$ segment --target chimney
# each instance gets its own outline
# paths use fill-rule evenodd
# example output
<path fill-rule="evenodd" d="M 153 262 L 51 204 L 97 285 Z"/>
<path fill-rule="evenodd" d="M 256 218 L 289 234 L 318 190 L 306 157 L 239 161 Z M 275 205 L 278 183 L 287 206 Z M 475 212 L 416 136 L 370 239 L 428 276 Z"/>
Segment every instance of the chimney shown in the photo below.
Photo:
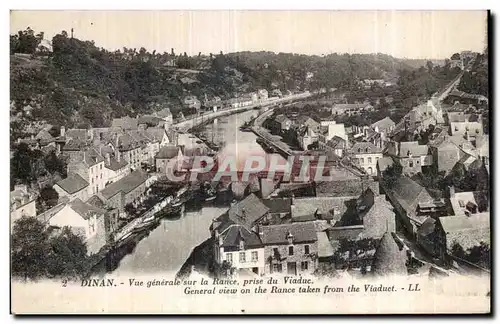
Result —
<path fill-rule="evenodd" d="M 260 238 L 262 239 L 263 235 L 263 230 L 262 226 L 258 225 L 257 228 L 257 232 Z"/>
<path fill-rule="evenodd" d="M 110 155 L 111 154 L 107 153 L 105 155 L 106 160 L 106 164 L 109 165 L 110 165 Z"/>
<path fill-rule="evenodd" d="M 87 152 L 83 151 L 83 160 L 81 161 L 85 162 L 86 158 L 86 153 Z"/>
<path fill-rule="evenodd" d="M 65 126 L 61 126 L 60 129 L 60 136 L 64 137 L 65 135 Z"/>
<path fill-rule="evenodd" d="M 293 236 L 290 231 L 289 233 L 288 231 L 287 238 L 289 244 L 293 244 Z"/>
<path fill-rule="evenodd" d="M 88 138 L 91 140 L 93 140 L 94 134 L 93 135 L 93 131 L 94 130 L 90 129 L 86 132 L 88 133 Z"/>
<path fill-rule="evenodd" d="M 454 198 L 455 196 L 455 189 L 453 185 L 448 187 L 449 193 L 449 198 Z"/>

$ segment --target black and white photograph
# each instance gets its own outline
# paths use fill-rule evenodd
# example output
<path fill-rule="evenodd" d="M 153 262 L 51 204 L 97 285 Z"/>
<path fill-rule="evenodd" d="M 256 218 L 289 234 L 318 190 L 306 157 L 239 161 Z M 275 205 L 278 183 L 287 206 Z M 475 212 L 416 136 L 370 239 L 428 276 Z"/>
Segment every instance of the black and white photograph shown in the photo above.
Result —
<path fill-rule="evenodd" d="M 11 309 L 12 314 L 307 314 L 487 314 L 491 312 L 490 135 L 493 127 L 490 113 L 489 50 L 489 10 L 142 10 L 11 10 L 10 15 L 10 241 Z"/>

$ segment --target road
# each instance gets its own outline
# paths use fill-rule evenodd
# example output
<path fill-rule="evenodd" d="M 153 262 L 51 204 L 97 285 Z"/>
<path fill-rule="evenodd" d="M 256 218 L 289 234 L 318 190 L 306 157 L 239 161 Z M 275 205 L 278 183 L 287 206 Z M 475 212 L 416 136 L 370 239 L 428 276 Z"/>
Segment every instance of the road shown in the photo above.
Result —
<path fill-rule="evenodd" d="M 255 103 L 247 106 L 235 108 L 223 109 L 216 112 L 206 112 L 200 115 L 185 121 L 180 122 L 173 125 L 180 131 L 187 131 L 192 128 L 200 124 L 209 120 L 228 115 L 242 112 L 253 109 L 259 107 L 271 106 L 282 103 L 296 100 L 303 99 L 310 97 L 312 94 L 308 92 L 297 94 L 281 98 L 274 100 L 269 100 Z"/>

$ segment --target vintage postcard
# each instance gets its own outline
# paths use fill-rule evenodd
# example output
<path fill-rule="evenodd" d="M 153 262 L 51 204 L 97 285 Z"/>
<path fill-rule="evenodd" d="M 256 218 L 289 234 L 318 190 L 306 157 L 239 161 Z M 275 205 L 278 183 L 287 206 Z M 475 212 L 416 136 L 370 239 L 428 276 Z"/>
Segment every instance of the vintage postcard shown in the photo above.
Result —
<path fill-rule="evenodd" d="M 490 179 L 490 137 L 488 11 L 34 11 L 12 10 L 10 16 L 10 202 L 11 314 L 487 314 L 491 312 Z"/>

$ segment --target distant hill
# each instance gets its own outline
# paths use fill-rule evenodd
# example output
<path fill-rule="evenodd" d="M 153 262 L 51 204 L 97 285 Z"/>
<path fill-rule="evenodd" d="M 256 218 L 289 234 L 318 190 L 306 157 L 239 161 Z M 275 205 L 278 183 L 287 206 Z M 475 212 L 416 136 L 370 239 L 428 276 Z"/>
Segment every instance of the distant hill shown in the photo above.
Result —
<path fill-rule="evenodd" d="M 52 124 L 73 127 L 85 127 L 90 125 L 98 127 L 109 125 L 112 118 L 151 112 L 152 107 L 169 107 L 174 115 L 182 109 L 182 98 L 191 94 L 202 100 L 205 96 L 209 98 L 216 96 L 227 98 L 262 88 L 298 91 L 328 88 L 349 89 L 361 79 L 383 79 L 396 81 L 400 70 L 414 70 L 414 64 L 383 54 L 332 54 L 325 57 L 265 52 L 243 52 L 226 54 L 189 56 L 185 54 L 148 52 L 145 48 L 111 52 L 98 47 L 92 42 L 69 37 L 64 32 L 52 38 L 51 51 L 34 52 L 34 46 L 25 46 L 11 35 L 11 54 L 19 49 L 28 53 L 11 55 L 10 69 L 11 99 L 11 116 L 22 114 L 23 108 L 29 105 L 33 108 L 32 115 L 25 118 L 44 120 Z"/>

